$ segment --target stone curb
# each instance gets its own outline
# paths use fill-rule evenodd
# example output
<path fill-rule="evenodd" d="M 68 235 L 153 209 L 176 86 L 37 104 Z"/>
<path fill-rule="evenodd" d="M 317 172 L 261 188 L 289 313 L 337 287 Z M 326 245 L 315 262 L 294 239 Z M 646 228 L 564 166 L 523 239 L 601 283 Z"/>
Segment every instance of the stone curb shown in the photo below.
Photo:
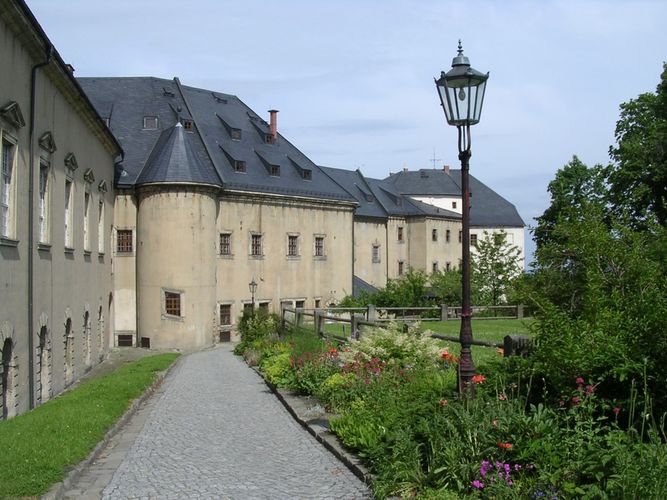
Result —
<path fill-rule="evenodd" d="M 109 442 L 124 426 L 137 411 L 140 405 L 150 398 L 161 385 L 168 374 L 180 363 L 184 356 L 180 356 L 175 362 L 165 370 L 157 374 L 156 379 L 144 392 L 144 393 L 133 401 L 130 406 L 125 412 L 109 429 L 104 436 L 93 449 L 88 456 L 67 472 L 65 478 L 61 481 L 52 485 L 46 493 L 42 496 L 42 500 L 60 500 L 64 498 L 64 493 L 70 489 L 77 481 L 85 469 L 93 463 L 100 455 Z"/>
<path fill-rule="evenodd" d="M 267 380 L 256 367 L 251 367 L 255 372 L 265 383 L 296 421 L 300 424 L 320 443 L 335 456 L 356 476 L 366 484 L 370 486 L 373 476 L 360 459 L 346 450 L 336 435 L 329 430 L 328 421 L 332 415 L 323 411 L 317 417 L 308 416 L 308 402 L 316 403 L 315 399 L 298 395 L 292 391 L 279 388 Z"/>

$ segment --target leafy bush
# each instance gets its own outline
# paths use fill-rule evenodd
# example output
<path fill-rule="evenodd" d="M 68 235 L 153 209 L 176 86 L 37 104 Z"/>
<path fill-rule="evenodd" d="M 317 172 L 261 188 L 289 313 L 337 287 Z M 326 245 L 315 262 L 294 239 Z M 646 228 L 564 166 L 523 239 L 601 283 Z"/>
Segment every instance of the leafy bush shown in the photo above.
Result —
<path fill-rule="evenodd" d="M 235 354 L 241 354 L 250 347 L 253 342 L 264 340 L 277 333 L 280 320 L 278 316 L 274 314 L 270 314 L 262 309 L 260 309 L 255 312 L 254 316 L 245 312 L 239 320 L 238 325 L 241 340 L 234 350 Z"/>
<path fill-rule="evenodd" d="M 294 372 L 292 365 L 290 353 L 284 352 L 285 353 L 276 354 L 266 357 L 260 364 L 260 368 L 261 370 L 269 381 L 279 387 L 289 387 L 293 385 L 294 379 Z"/>

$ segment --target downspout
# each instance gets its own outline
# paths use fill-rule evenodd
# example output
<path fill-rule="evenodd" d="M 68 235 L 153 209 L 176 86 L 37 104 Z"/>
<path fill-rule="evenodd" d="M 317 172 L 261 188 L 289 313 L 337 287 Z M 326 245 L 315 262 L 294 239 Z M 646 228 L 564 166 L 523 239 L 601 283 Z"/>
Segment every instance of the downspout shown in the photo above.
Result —
<path fill-rule="evenodd" d="M 43 62 L 32 66 L 31 75 L 30 112 L 29 135 L 29 202 L 28 225 L 30 233 L 28 240 L 28 319 L 29 389 L 29 409 L 35 409 L 34 338 L 34 319 L 33 315 L 34 307 L 34 240 L 35 236 L 34 219 L 34 184 L 35 152 L 34 135 L 36 115 L 35 105 L 36 99 L 36 86 L 37 70 L 49 64 L 52 60 L 54 49 L 53 45 L 49 44 L 47 50 L 47 59 Z"/>

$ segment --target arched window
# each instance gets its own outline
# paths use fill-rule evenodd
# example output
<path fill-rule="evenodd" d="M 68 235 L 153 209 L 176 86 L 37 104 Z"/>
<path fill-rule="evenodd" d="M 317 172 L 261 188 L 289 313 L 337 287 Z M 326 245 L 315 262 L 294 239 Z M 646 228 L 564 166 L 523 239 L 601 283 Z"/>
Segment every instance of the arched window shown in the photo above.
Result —
<path fill-rule="evenodd" d="M 16 374 L 16 365 L 13 350 L 14 345 L 11 339 L 8 338 L 4 340 L 2 347 L 2 353 L 0 365 L 1 375 L 0 374 L 1 385 L 0 389 L 1 393 L 1 415 L 4 420 L 14 416 L 16 412 L 15 401 L 15 393 L 14 389 Z"/>
<path fill-rule="evenodd" d="M 40 404 L 42 404 L 50 399 L 51 391 L 51 344 L 47 328 L 46 326 L 42 326 L 39 333 L 38 358 L 38 377 L 40 385 L 39 392 L 39 398 Z"/>
<path fill-rule="evenodd" d="M 84 316 L 84 331 L 85 353 L 85 366 L 90 367 L 92 363 L 92 347 L 91 328 L 90 315 L 89 311 L 85 311 Z"/>
<path fill-rule="evenodd" d="M 65 356 L 64 365 L 64 372 L 65 386 L 71 384 L 73 380 L 74 347 L 72 329 L 72 323 L 71 318 L 67 318 L 65 325 L 64 342 L 64 352 Z"/>

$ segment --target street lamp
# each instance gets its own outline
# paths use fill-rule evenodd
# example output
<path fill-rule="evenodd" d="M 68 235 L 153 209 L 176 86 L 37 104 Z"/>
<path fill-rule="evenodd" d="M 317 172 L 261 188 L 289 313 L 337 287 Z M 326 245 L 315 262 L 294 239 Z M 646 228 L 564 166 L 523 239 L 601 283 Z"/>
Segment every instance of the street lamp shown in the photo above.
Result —
<path fill-rule="evenodd" d="M 254 318 L 255 312 L 255 293 L 257 289 L 257 281 L 256 283 L 254 276 L 249 284 L 249 290 L 251 294 L 252 300 L 252 306 L 251 317 Z"/>
<path fill-rule="evenodd" d="M 480 120 L 488 73 L 484 74 L 470 67 L 469 59 L 463 53 L 461 42 L 459 39 L 457 56 L 453 59 L 452 68 L 448 73 L 442 72 L 440 78 L 435 80 L 436 85 L 448 124 L 457 127 L 459 158 L 461 165 L 462 203 L 462 306 L 460 336 L 461 348 L 459 366 L 459 393 L 474 396 L 474 386 L 472 382 L 475 371 L 471 353 L 472 336 L 471 317 L 470 254 L 470 223 L 469 160 L 471 156 L 471 143 L 470 126 L 477 124 Z"/>

